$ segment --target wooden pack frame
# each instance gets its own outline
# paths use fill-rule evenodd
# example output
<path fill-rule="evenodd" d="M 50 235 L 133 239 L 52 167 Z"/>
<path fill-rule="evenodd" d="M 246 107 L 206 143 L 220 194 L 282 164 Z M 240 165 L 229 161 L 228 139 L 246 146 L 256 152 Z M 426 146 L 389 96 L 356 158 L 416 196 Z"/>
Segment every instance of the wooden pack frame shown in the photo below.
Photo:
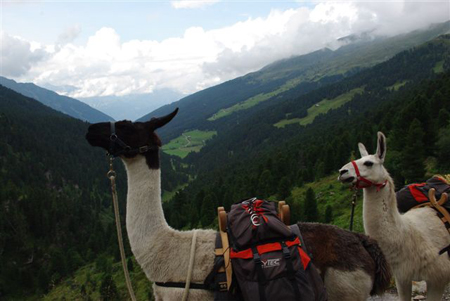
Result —
<path fill-rule="evenodd" d="M 217 256 L 224 256 L 224 267 L 226 275 L 227 283 L 227 289 L 229 290 L 231 286 L 232 276 L 232 266 L 230 260 L 230 249 L 228 236 L 227 231 L 227 214 L 223 206 L 217 208 L 218 217 L 219 231 L 221 239 L 222 244 L 222 248 L 215 250 Z M 290 208 L 285 201 L 278 201 L 278 214 L 280 218 L 285 224 L 289 226 L 290 222 Z M 223 271 L 221 268 L 219 272 Z"/>
<path fill-rule="evenodd" d="M 447 229 L 450 233 L 450 214 L 444 206 L 444 204 L 448 201 L 448 197 L 447 193 L 442 193 L 441 197 L 439 201 L 436 200 L 435 192 L 436 194 L 435 188 L 431 188 L 428 193 L 428 196 L 429 202 L 425 202 L 412 208 L 412 209 L 425 207 L 429 207 L 433 208 L 437 211 L 442 215 L 441 219 L 444 224 L 448 225 Z"/>
<path fill-rule="evenodd" d="M 430 206 L 442 214 L 442 218 L 441 219 L 444 224 L 450 225 L 450 215 L 446 208 L 442 206 L 447 202 L 448 198 L 448 197 L 447 193 L 443 193 L 439 201 L 436 200 L 435 193 L 435 189 L 433 188 L 429 190 L 429 194 Z M 450 229 L 448 226 L 447 228 L 450 233 Z"/>

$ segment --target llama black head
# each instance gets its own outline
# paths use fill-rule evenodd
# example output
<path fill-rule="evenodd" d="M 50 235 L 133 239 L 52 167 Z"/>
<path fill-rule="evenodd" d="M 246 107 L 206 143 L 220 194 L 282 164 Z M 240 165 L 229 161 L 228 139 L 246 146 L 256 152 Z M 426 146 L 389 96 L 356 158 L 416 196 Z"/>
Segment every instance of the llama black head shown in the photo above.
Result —
<path fill-rule="evenodd" d="M 142 155 L 146 157 L 146 161 L 150 168 L 155 169 L 159 168 L 159 147 L 161 147 L 161 140 L 154 131 L 163 126 L 172 120 L 178 112 L 178 108 L 171 113 L 165 116 L 157 118 L 153 118 L 147 122 L 133 122 L 126 120 L 113 123 L 105 122 L 93 124 L 89 126 L 86 136 L 87 141 L 93 146 L 101 147 L 113 155 L 125 158 L 132 158 L 138 155 Z"/>

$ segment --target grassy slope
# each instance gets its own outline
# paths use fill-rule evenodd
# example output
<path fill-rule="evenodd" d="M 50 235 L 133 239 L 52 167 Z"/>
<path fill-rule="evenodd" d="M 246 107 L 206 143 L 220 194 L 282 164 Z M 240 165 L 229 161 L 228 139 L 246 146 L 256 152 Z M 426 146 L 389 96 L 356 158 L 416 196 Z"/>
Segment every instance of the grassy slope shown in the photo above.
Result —
<path fill-rule="evenodd" d="M 320 114 L 326 114 L 329 110 L 338 108 L 343 105 L 347 102 L 351 100 L 357 93 L 361 93 L 365 88 L 356 88 L 335 98 L 330 100 L 328 99 L 324 99 L 318 103 L 310 107 L 307 111 L 308 113 L 306 117 L 302 118 L 284 119 L 273 125 L 279 128 L 283 127 L 287 125 L 296 123 L 301 125 L 305 125 L 309 124 L 313 122 L 316 116 Z"/>
<path fill-rule="evenodd" d="M 440 73 L 444 72 L 444 66 L 443 68 L 444 60 L 443 60 L 439 62 L 438 62 L 433 69 L 434 72 L 436 73 Z"/>
<path fill-rule="evenodd" d="M 162 193 L 162 202 L 166 202 L 171 200 L 175 195 L 178 191 L 182 190 L 189 185 L 187 184 L 189 183 L 184 183 L 186 184 L 179 185 L 172 191 L 167 191 L 165 189 Z"/>
<path fill-rule="evenodd" d="M 328 205 L 332 207 L 333 211 L 333 219 L 331 223 L 342 228 L 347 229 L 349 228 L 351 209 L 351 202 L 353 194 L 348 187 L 343 185 L 337 181 L 338 174 L 333 174 L 333 175 L 323 178 L 315 182 L 306 184 L 301 187 L 294 188 L 292 192 L 292 201 L 294 210 L 303 211 L 303 204 L 306 192 L 309 187 L 311 187 L 315 193 L 318 206 L 319 215 L 322 222 L 325 215 L 325 210 Z M 362 194 L 360 193 L 355 211 L 354 220 L 354 231 L 359 232 L 363 232 L 362 211 Z"/>
<path fill-rule="evenodd" d="M 339 57 L 328 60 L 324 63 L 318 63 L 314 66 L 305 67 L 302 75 L 286 82 L 286 83 L 277 89 L 271 92 L 258 94 L 244 101 L 229 107 L 221 109 L 207 120 L 213 121 L 229 115 L 238 111 L 248 109 L 281 93 L 293 88 L 302 82 L 313 81 L 317 81 L 324 77 L 333 75 L 344 74 L 350 70 L 357 68 L 367 68 L 373 66 L 386 60 L 399 52 L 427 41 L 433 37 L 432 30 L 429 31 L 416 31 L 405 35 L 401 35 L 384 40 L 375 41 L 367 48 L 363 46 L 356 46 L 356 49 L 344 52 Z M 299 66 L 294 66 L 282 68 L 271 73 L 268 69 L 261 73 L 258 79 L 261 81 L 265 81 L 273 79 L 286 77 Z M 435 66 L 435 72 L 441 72 L 442 66 Z M 438 25 L 443 27 L 448 28 L 448 24 L 444 25 Z"/>
<path fill-rule="evenodd" d="M 407 83 L 409 82 L 405 80 L 397 82 L 395 84 L 386 88 L 388 90 L 392 90 L 397 91 L 403 86 Z"/>
<path fill-rule="evenodd" d="M 168 154 L 178 156 L 182 158 L 186 157 L 190 152 L 198 152 L 204 146 L 206 141 L 212 138 L 212 137 L 218 133 L 215 131 L 204 131 L 195 130 L 186 132 L 177 138 L 173 139 L 167 144 L 162 147 L 163 151 Z"/>
<path fill-rule="evenodd" d="M 256 105 L 261 102 L 265 101 L 281 93 L 293 88 L 301 82 L 301 78 L 297 78 L 287 82 L 287 83 L 283 85 L 279 88 L 269 93 L 262 93 L 252 97 L 244 101 L 227 108 L 222 109 L 211 117 L 206 120 L 213 121 L 222 118 L 231 114 L 238 111 L 248 109 Z"/>

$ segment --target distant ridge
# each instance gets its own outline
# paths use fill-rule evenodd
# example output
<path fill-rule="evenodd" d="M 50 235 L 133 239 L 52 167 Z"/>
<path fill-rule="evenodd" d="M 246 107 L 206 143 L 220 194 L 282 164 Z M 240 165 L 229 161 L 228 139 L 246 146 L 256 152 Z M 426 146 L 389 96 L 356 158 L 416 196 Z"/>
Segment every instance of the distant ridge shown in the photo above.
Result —
<path fill-rule="evenodd" d="M 17 83 L 16 81 L 0 76 L 0 84 L 14 91 L 23 95 L 34 99 L 51 108 L 75 118 L 92 123 L 110 121 L 114 121 L 113 118 L 103 113 L 76 99 L 60 95 L 50 90 L 38 86 L 32 83 Z"/>
<path fill-rule="evenodd" d="M 152 93 L 134 94 L 129 94 L 121 96 L 109 95 L 111 96 L 99 96 L 84 98 L 79 98 L 79 100 L 111 116 L 117 120 L 121 120 L 125 119 L 134 120 L 142 116 L 142 112 L 148 112 L 156 109 L 162 106 L 178 100 L 182 98 L 183 94 L 171 89 L 166 88 L 162 89 L 155 89 Z"/>

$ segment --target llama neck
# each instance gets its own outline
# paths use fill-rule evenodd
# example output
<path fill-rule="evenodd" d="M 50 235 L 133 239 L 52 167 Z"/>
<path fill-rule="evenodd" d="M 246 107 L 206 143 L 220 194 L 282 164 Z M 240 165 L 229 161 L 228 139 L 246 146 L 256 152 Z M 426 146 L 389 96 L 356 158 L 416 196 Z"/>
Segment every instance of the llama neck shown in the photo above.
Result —
<path fill-rule="evenodd" d="M 395 246 L 398 241 L 398 235 L 402 235 L 403 229 L 403 225 L 400 213 L 398 212 L 393 180 L 389 177 L 386 186 L 378 191 L 377 187 L 364 188 L 364 204 L 363 209 L 364 225 L 366 233 L 376 239 L 381 244 L 386 243 L 391 246 Z"/>
<path fill-rule="evenodd" d="M 161 186 L 160 169 L 150 169 L 146 163 L 146 157 L 139 155 L 136 158 L 123 160 L 127 171 L 128 183 L 126 225 L 131 248 L 136 255 L 145 250 L 151 242 L 171 229 L 165 220 L 161 202 Z"/>

